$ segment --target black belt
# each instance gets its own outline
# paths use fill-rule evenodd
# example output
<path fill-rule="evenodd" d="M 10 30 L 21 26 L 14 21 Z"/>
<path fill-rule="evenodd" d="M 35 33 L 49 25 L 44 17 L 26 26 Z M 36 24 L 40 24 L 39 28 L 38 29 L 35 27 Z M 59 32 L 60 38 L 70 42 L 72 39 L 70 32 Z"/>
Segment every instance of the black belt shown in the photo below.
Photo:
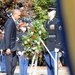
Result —
<path fill-rule="evenodd" d="M 56 35 L 49 35 L 50 38 L 56 37 Z"/>

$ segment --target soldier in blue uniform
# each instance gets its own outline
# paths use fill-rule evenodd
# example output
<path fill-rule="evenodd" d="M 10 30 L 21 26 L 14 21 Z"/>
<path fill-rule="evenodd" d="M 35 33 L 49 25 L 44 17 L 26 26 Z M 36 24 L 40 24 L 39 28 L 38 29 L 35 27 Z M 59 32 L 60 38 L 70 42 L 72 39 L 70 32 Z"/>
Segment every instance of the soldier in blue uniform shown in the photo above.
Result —
<path fill-rule="evenodd" d="M 2 44 L 1 46 L 2 34 L 0 30 L 0 70 L 1 72 L 1 68 L 2 56 Z"/>
<path fill-rule="evenodd" d="M 23 53 L 24 51 L 24 46 L 22 46 L 23 40 L 22 41 L 22 36 L 26 36 L 25 31 L 26 31 L 25 24 L 24 22 L 22 26 L 22 24 L 18 26 L 21 26 L 19 27 L 20 29 L 20 30 L 17 35 L 17 43 L 18 49 L 17 47 L 18 51 L 17 52 L 19 59 L 20 72 L 20 75 L 27 75 L 27 72 L 29 60 Z"/>
<path fill-rule="evenodd" d="M 61 27 L 62 26 L 58 25 L 59 20 L 56 18 L 56 8 L 52 7 L 54 8 L 48 8 L 48 13 L 49 21 L 48 19 L 45 23 L 45 27 L 49 35 L 49 36 L 46 41 L 45 43 L 48 48 L 53 56 L 54 58 L 55 56 L 55 48 L 60 49 L 62 46 L 60 39 L 61 41 L 60 33 Z M 49 53 L 45 50 L 44 52 L 45 58 L 47 69 L 47 71 L 48 75 L 54 75 L 54 62 L 52 58 Z"/>
<path fill-rule="evenodd" d="M 3 47 L 4 45 L 3 40 L 4 42 L 3 38 L 4 34 L 3 36 L 2 32 L 0 32 L 0 51 L 1 63 L 1 71 L 2 73 L 6 72 L 6 68 L 5 61 L 5 56 L 3 50 L 4 48 Z"/>

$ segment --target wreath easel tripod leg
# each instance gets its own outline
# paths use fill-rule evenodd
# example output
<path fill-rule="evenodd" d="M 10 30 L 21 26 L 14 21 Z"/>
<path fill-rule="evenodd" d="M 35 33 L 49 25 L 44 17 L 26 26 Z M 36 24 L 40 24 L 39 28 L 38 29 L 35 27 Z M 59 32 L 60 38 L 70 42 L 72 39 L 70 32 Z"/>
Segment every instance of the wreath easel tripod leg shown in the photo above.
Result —
<path fill-rule="evenodd" d="M 55 48 L 55 59 L 47 47 L 44 43 L 42 39 L 40 37 L 40 40 L 50 55 L 54 61 L 54 65 L 55 67 L 54 71 L 54 75 L 58 75 L 58 55 L 59 49 L 57 48 Z"/>
<path fill-rule="evenodd" d="M 54 73 L 54 75 L 58 75 L 58 55 L 59 49 L 57 48 L 55 48 L 55 58 L 54 58 L 47 47 L 44 43 L 42 39 L 40 37 L 40 40 L 50 55 L 54 61 L 55 68 Z M 30 70 L 29 75 L 38 75 L 36 73 L 37 64 L 37 60 L 36 59 L 36 63 L 35 60 L 36 54 L 33 56 L 31 67 Z M 35 68 L 33 71 L 33 74 L 32 73 L 32 67 L 34 66 L 33 63 L 35 62 Z"/>
<path fill-rule="evenodd" d="M 38 75 L 36 74 L 37 68 L 37 61 L 39 60 L 35 59 L 36 55 L 36 53 L 33 57 L 30 69 L 29 75 Z"/>

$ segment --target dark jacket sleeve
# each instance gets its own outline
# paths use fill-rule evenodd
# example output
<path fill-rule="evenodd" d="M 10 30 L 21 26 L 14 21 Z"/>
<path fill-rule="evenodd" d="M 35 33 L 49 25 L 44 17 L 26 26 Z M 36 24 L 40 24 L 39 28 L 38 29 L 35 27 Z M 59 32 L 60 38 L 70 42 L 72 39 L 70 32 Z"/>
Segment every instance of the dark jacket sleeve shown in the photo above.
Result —
<path fill-rule="evenodd" d="M 4 34 L 5 40 L 5 47 L 6 49 L 10 48 L 11 39 L 11 35 L 12 25 L 12 21 L 10 21 L 10 19 L 6 22 L 5 27 L 5 36 Z"/>

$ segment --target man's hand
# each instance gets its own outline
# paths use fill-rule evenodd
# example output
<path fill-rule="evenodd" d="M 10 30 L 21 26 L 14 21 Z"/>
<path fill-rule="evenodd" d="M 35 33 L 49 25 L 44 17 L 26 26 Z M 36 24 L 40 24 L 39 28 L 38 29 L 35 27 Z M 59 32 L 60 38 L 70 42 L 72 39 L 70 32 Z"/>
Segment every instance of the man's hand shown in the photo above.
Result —
<path fill-rule="evenodd" d="M 8 50 L 7 48 L 6 53 L 8 56 L 11 52 L 11 50 L 9 49 Z"/>

